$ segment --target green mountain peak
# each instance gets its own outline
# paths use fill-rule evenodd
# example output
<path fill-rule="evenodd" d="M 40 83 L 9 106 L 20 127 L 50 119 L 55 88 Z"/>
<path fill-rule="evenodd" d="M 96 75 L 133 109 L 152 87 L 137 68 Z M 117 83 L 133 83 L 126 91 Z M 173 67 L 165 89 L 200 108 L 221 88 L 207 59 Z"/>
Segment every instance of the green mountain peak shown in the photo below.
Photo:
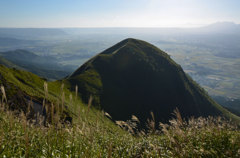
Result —
<path fill-rule="evenodd" d="M 188 76 L 179 65 L 172 60 L 169 55 L 158 48 L 144 41 L 128 38 L 105 50 L 88 61 L 73 73 L 67 80 L 71 84 L 73 89 L 77 84 L 79 87 L 79 92 L 86 103 L 91 94 L 94 96 L 94 102 L 95 106 L 98 106 L 110 114 L 114 120 L 125 120 L 130 119 L 132 115 L 136 115 L 140 120 L 144 122 L 151 117 L 150 112 L 154 113 L 156 121 L 167 122 L 172 116 L 172 112 L 177 107 L 184 117 L 190 117 L 207 116 L 230 115 L 229 112 L 214 102 L 201 87 Z"/>

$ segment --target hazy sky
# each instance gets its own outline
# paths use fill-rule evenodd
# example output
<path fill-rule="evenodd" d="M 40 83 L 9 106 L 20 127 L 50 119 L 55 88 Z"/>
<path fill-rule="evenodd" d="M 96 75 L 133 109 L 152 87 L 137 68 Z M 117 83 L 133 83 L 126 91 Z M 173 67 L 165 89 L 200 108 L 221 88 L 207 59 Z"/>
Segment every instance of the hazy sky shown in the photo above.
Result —
<path fill-rule="evenodd" d="M 236 23 L 240 23 L 240 0 L 0 0 L 0 27 L 170 27 L 189 27 L 200 26 L 220 21 L 232 21 Z"/>

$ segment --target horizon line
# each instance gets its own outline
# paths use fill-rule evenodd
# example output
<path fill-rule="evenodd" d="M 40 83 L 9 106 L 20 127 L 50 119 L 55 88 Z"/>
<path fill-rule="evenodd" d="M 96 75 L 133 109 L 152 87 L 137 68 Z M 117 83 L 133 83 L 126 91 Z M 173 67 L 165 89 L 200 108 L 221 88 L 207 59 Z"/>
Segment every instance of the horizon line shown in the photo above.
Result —
<path fill-rule="evenodd" d="M 80 26 L 72 27 L 68 26 L 64 27 L 26 27 L 0 27 L 0 29 L 118 29 L 122 28 L 131 29 L 131 28 L 136 29 L 167 29 L 165 28 L 172 29 L 180 29 L 195 28 L 199 28 L 208 26 L 213 24 L 222 23 L 231 23 L 236 25 L 240 25 L 240 23 L 236 23 L 232 21 L 217 21 L 217 22 L 206 24 L 201 25 L 197 26 L 189 26 L 191 27 L 183 26 L 93 26 L 95 27 L 87 26 Z"/>

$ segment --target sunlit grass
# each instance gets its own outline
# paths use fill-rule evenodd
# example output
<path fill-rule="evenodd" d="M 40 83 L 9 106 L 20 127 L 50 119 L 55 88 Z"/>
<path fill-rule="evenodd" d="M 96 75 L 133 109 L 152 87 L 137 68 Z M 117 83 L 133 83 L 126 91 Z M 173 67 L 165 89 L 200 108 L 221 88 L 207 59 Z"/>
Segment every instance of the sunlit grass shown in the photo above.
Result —
<path fill-rule="evenodd" d="M 67 123 L 63 123 L 58 119 L 46 125 L 43 124 L 43 118 L 39 118 L 38 124 L 33 122 L 35 121 L 27 119 L 26 114 L 22 113 L 19 115 L 14 114 L 14 111 L 7 110 L 7 105 L 5 99 L 2 100 L 0 109 L 0 157 L 240 157 L 240 135 L 239 128 L 230 122 L 221 118 L 192 118 L 188 120 L 183 120 L 178 110 L 174 111 L 176 119 L 171 120 L 169 124 L 160 124 L 160 127 L 156 129 L 158 125 L 154 120 L 154 114 L 149 121 L 149 127 L 148 131 L 142 131 L 137 128 L 139 121 L 137 117 L 133 116 L 131 121 L 123 122 L 127 127 L 128 132 L 123 130 L 112 122 L 106 116 L 107 114 L 91 107 L 91 99 L 88 105 L 78 105 L 79 101 L 75 97 L 70 105 L 74 111 L 73 120 L 71 124 Z M 57 112 L 51 114 L 54 119 Z"/>

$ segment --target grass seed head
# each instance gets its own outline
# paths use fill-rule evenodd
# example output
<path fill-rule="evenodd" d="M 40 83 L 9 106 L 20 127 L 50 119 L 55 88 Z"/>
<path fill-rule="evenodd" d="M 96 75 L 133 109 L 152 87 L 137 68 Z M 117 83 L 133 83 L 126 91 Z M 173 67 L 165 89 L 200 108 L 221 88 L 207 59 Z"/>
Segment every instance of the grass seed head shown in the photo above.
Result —
<path fill-rule="evenodd" d="M 7 104 L 7 99 L 5 89 L 3 85 L 1 85 L 2 99 L 2 103 L 5 101 Z"/>

